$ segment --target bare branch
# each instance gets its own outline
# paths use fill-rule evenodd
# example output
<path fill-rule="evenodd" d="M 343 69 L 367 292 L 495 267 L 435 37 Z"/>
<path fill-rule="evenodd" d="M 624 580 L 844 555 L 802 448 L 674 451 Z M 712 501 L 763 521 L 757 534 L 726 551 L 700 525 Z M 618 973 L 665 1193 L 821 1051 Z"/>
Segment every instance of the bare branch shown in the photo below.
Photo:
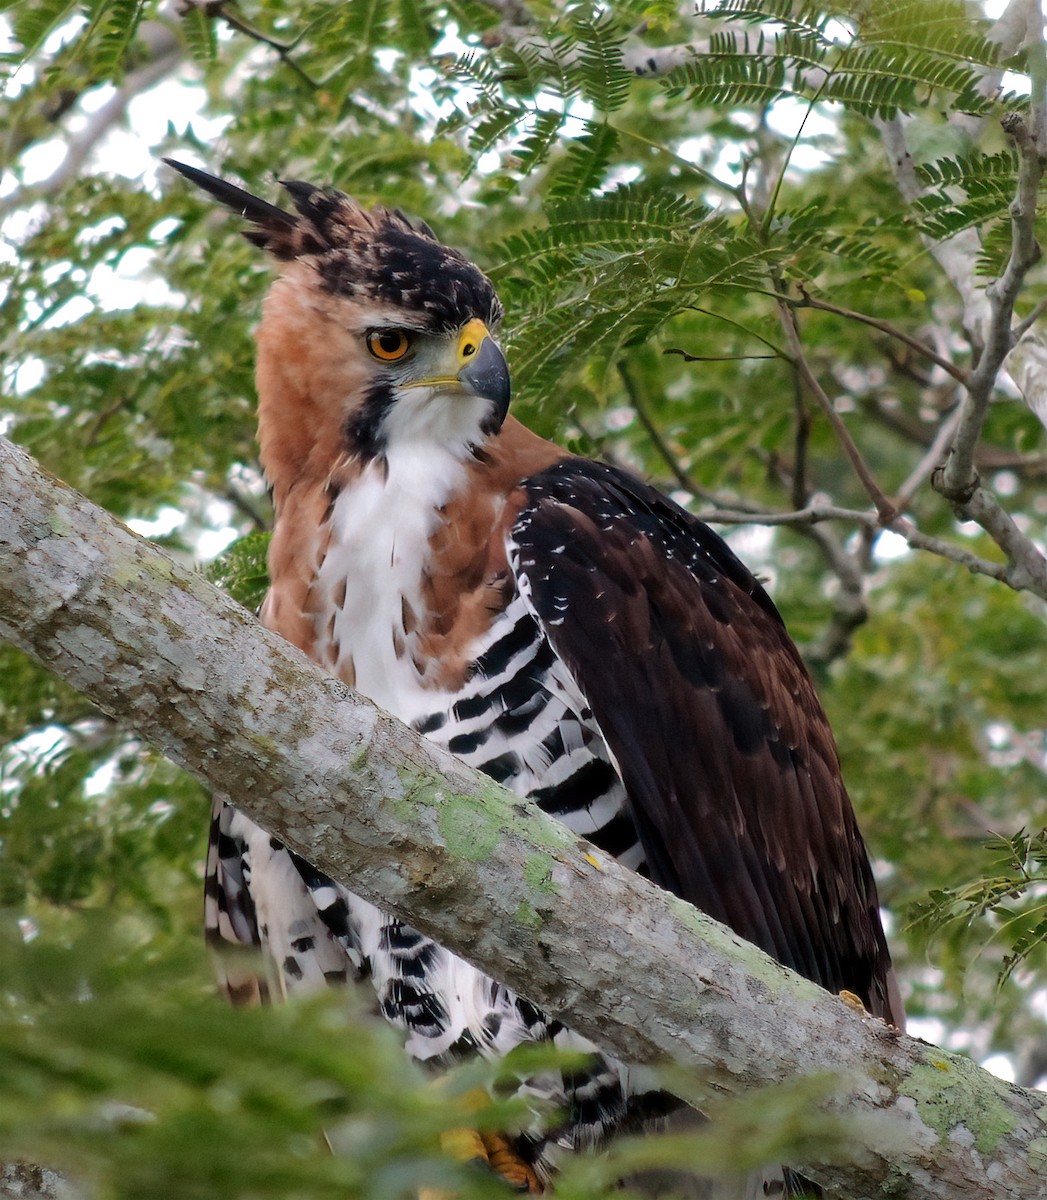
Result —
<path fill-rule="evenodd" d="M 1012 325 L 1014 305 L 1028 270 L 1039 260 L 1041 254 L 1034 228 L 1038 190 L 1047 157 L 1047 101 L 1042 97 L 1034 101 L 1032 130 L 1014 113 L 1004 118 L 1004 128 L 1018 146 L 1020 163 L 1017 195 L 1011 207 L 1012 249 L 1003 275 L 986 289 L 990 313 L 984 346 L 969 381 L 955 437 L 945 466 L 931 476 L 934 487 L 953 504 L 958 516 L 978 522 L 998 544 L 1010 560 L 1004 580 L 1011 586 L 1028 588 L 1042 597 L 1047 589 L 1047 558 L 982 485 L 975 469 L 975 455 L 991 398 L 1000 371 L 1013 346 Z M 1043 59 L 1042 35 L 1038 42 L 1038 58 Z"/>
<path fill-rule="evenodd" d="M 82 1194 L 79 1189 L 74 1189 L 68 1180 L 51 1170 L 21 1161 L 0 1161 L 0 1196 L 6 1200 L 70 1200 L 82 1200 Z"/>
<path fill-rule="evenodd" d="M 1016 114 L 1007 114 L 1002 124 L 1018 148 L 1020 164 L 1017 194 L 1011 207 L 1012 248 L 1003 276 L 983 290 L 976 281 L 975 264 L 980 244 L 973 228 L 929 247 L 963 300 L 965 329 L 977 352 L 977 364 L 964 383 L 966 391 L 945 466 L 931 473 L 932 485 L 952 503 L 959 518 L 978 521 L 1010 559 L 997 576 L 1012 587 L 1026 587 L 1042 596 L 1047 582 L 1047 559 L 980 483 L 975 466 L 988 407 L 1001 369 L 1027 324 L 1019 323 L 1017 335 L 1012 328 L 1015 301 L 1028 271 L 1041 257 L 1034 227 L 1037 194 L 1047 154 L 1047 60 L 1044 53 L 1040 0 L 1013 0 L 991 33 L 1005 55 L 1027 46 L 1032 80 L 1032 128 Z M 911 203 L 923 194 L 907 147 L 901 118 L 877 122 L 902 196 Z M 1031 338 L 1016 364 L 1015 379 L 1034 412 L 1046 408 L 1047 374 L 1038 342 Z"/>
<path fill-rule="evenodd" d="M 1011 327 L 1015 301 L 1028 271 L 1041 257 L 1034 229 L 1038 188 L 1045 167 L 1042 152 L 1021 117 L 1009 113 L 1004 120 L 1004 127 L 1019 149 L 1020 165 L 1017 196 L 1011 207 L 1012 225 L 1012 249 L 1003 276 L 987 288 L 990 315 L 984 345 L 976 366 L 966 384 L 967 395 L 962 405 L 960 421 L 947 463 L 939 479 L 939 489 L 946 498 L 956 502 L 964 502 L 978 482 L 974 468 L 974 456 L 999 372 L 1012 347 Z"/>
<path fill-rule="evenodd" d="M 901 536 L 915 549 L 921 549 L 958 564 L 974 574 L 980 574 L 1017 588 L 1008 575 L 1009 569 L 1007 564 L 985 559 L 944 539 L 931 536 L 922 532 L 907 518 L 902 517 L 891 523 L 887 528 Z M 1043 598 L 1047 600 L 1047 591 L 1031 588 Z"/>
<path fill-rule="evenodd" d="M 289 43 L 285 43 L 262 32 L 238 15 L 229 11 L 228 4 L 219 0 L 199 5 L 204 9 L 209 17 L 218 16 L 233 30 L 273 50 L 281 61 L 307 86 L 312 90 L 319 90 L 322 85 L 305 71 L 293 56 L 293 52 L 300 41 L 300 37 Z"/>
<path fill-rule="evenodd" d="M 754 512 L 724 508 L 707 510 L 695 515 L 710 524 L 808 527 L 830 521 L 849 523 L 874 531 L 886 529 L 901 536 L 910 546 L 956 563 L 973 573 L 987 576 L 1018 590 L 1029 590 L 1047 600 L 1047 587 L 1034 576 L 1012 568 L 1009 564 L 985 559 L 947 540 L 929 535 L 918 529 L 908 516 L 899 515 L 885 522 L 875 511 L 844 508 L 816 499 L 804 509 L 784 512 Z"/>
<path fill-rule="evenodd" d="M 1024 336 L 1047 311 L 1047 296 L 1035 305 L 1029 315 L 1014 326 L 1012 336 L 1016 342 Z"/>
<path fill-rule="evenodd" d="M 701 511 L 695 514 L 700 519 L 712 524 L 734 525 L 801 526 L 812 525 L 827 521 L 841 521 L 864 525 L 872 522 L 878 524 L 878 519 L 875 513 L 868 510 L 856 510 L 839 507 L 816 498 L 810 505 L 802 509 L 789 511 L 764 511 L 756 512 L 745 509 L 718 508 Z"/>
<path fill-rule="evenodd" d="M 870 326 L 901 342 L 924 358 L 938 366 L 960 383 L 965 383 L 969 373 L 964 369 L 957 366 L 923 342 L 888 322 L 859 312 L 842 308 L 812 296 L 805 288 L 801 288 L 801 300 L 797 303 L 797 307 L 808 307 L 832 313 Z"/>
<path fill-rule="evenodd" d="M 1016 590 L 1026 589 L 1047 600 L 1047 559 L 1036 545 L 1018 526 L 1012 517 L 1003 509 L 990 491 L 979 485 L 966 503 L 957 506 L 958 515 L 976 522 L 985 530 L 1007 556 L 1009 563 L 1001 579 Z"/>
<path fill-rule="evenodd" d="M 778 305 L 780 321 L 790 347 L 794 362 L 805 384 L 829 420 L 847 457 L 877 509 L 884 523 L 889 524 L 896 514 L 896 510 L 871 474 L 843 421 L 811 370 L 805 356 L 794 311 L 786 299 L 781 299 Z"/>
<path fill-rule="evenodd" d="M 626 1061 L 647 1064 L 667 1057 L 696 1071 L 677 1088 L 694 1105 L 782 1080 L 820 1073 L 834 1081 L 824 1108 L 850 1118 L 857 1163 L 795 1163 L 805 1176 L 853 1200 L 904 1194 L 910 1200 L 1028 1200 L 1044 1193 L 1035 1155 L 1043 1136 L 1042 1099 L 987 1075 L 970 1061 L 927 1046 L 849 1008 L 687 905 L 661 891 L 541 812 L 354 695 L 220 593 L 36 468 L 23 453 L 0 441 L 0 635 L 17 644 L 237 804 L 248 816 L 324 871 L 470 959 Z"/>

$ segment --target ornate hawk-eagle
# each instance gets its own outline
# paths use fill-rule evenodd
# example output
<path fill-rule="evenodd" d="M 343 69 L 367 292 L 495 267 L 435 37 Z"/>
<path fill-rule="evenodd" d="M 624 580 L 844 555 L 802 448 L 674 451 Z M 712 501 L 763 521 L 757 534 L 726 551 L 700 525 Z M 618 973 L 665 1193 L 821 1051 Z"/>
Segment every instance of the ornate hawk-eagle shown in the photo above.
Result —
<path fill-rule="evenodd" d="M 691 902 L 826 990 L 854 992 L 873 1015 L 900 1020 L 872 873 L 843 783 L 834 741 L 808 674 L 770 598 L 721 538 L 670 500 L 623 470 L 574 456 L 534 435 L 508 415 L 511 377 L 496 337 L 502 310 L 490 280 L 424 225 L 383 207 L 367 210 L 337 191 L 300 182 L 284 183 L 295 210 L 288 212 L 193 167 L 170 165 L 250 222 L 247 238 L 270 254 L 279 268 L 258 331 L 259 447 L 277 511 L 263 620 L 344 682 L 649 878 Z M 550 1016 L 428 938 L 330 880 L 226 804 L 216 805 L 205 889 L 210 938 L 265 948 L 281 991 L 349 978 L 369 982 L 386 1017 L 404 1029 L 410 1054 L 433 1062 L 470 1050 L 499 1056 L 526 1039 L 582 1043 Z M 558 1146 L 580 1147 L 657 1112 L 661 1102 L 626 1065 L 598 1056 L 592 1068 L 559 1081 L 565 1121 L 555 1132 L 515 1137 L 507 1177 L 535 1191 L 546 1181 Z"/>

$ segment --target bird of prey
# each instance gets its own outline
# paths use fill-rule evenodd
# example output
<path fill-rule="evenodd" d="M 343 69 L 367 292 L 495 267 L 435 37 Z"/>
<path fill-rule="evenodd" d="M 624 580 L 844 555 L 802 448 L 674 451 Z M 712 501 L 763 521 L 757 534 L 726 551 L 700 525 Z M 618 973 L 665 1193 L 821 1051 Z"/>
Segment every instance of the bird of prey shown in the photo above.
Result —
<path fill-rule="evenodd" d="M 716 918 L 784 964 L 833 992 L 853 992 L 871 1013 L 896 1023 L 902 1019 L 867 855 L 843 783 L 835 744 L 811 680 L 768 594 L 718 535 L 647 484 L 616 467 L 574 456 L 533 434 L 508 414 L 511 376 L 497 338 L 503 308 L 488 277 L 423 223 L 383 207 L 366 209 L 333 188 L 286 181 L 290 212 L 194 167 L 169 164 L 247 221 L 246 235 L 278 268 L 257 333 L 260 452 L 276 513 L 263 620 L 338 678 L 628 865 Z M 465 1052 L 500 1055 L 528 1039 L 590 1046 L 523 997 L 315 869 L 221 800 L 213 817 L 206 883 L 206 922 L 211 941 L 262 947 L 274 966 L 270 986 L 284 992 L 348 979 L 367 983 L 417 1059 L 439 1064 Z M 523 1191 L 547 1186 L 557 1152 L 587 1146 L 664 1110 L 664 1098 L 625 1064 L 595 1054 L 591 1068 L 561 1077 L 552 1088 L 565 1116 L 558 1127 L 486 1146 L 497 1169 Z M 231 995 L 267 987 L 232 975 L 226 981 Z"/>

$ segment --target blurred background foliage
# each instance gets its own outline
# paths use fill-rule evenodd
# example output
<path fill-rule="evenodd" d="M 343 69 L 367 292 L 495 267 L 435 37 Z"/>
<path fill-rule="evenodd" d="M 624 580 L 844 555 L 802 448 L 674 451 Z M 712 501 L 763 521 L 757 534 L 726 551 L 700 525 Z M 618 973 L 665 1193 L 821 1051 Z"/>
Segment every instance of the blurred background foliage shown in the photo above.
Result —
<path fill-rule="evenodd" d="M 491 273 L 503 296 L 518 415 L 545 435 L 636 469 L 723 527 L 768 584 L 818 678 L 877 871 L 909 1011 L 918 1030 L 1033 1085 L 1047 1073 L 1045 960 L 1047 631 L 1043 601 L 857 522 L 760 524 L 818 499 L 865 512 L 869 501 L 830 426 L 800 384 L 775 301 L 789 298 L 808 360 L 885 493 L 894 495 L 923 463 L 907 509 L 923 533 L 988 560 L 999 552 L 930 489 L 925 456 L 962 396 L 955 379 L 893 334 L 816 305 L 875 316 L 965 368 L 975 349 L 964 305 L 931 248 L 949 240 L 968 249 L 975 287 L 1002 268 L 1017 164 L 998 117 L 1027 105 L 1026 54 L 1004 43 L 1000 10 L 948 0 L 710 2 L 699 14 L 668 0 L 353 0 L 339 4 L 286 0 L 170 4 L 160 0 L 40 0 L 3 5 L 0 285 L 0 428 L 53 472 L 256 607 L 264 591 L 269 505 L 254 449 L 252 328 L 270 273 L 231 219 L 158 164 L 162 154 L 197 162 L 278 201 L 278 178 L 307 178 L 420 215 Z M 439 1156 L 439 1134 L 463 1114 L 398 1054 L 393 1036 L 331 999 L 285 1010 L 229 1014 L 211 998 L 198 924 L 208 800 L 193 781 L 12 649 L 0 649 L 0 1159 L 21 1154 L 64 1167 L 106 1196 L 408 1196 L 424 1181 L 468 1197 L 493 1185 Z M 1023 530 L 1044 541 L 1046 453 L 1041 422 L 1002 378 L 977 465 Z M 688 1160 L 715 1169 L 750 1154 L 774 1157 L 836 1133 L 801 1119 L 812 1093 L 794 1087 L 723 1114 L 726 1144 L 691 1139 Z M 904 129 L 925 195 L 905 201 L 881 140 L 891 123 Z M 594 1195 L 630 1165 L 627 1146 L 606 1164 L 577 1164 L 562 1190 Z M 315 1152 L 334 1117 L 349 1123 L 354 1155 L 332 1158 Z M 1031 274 L 1018 307 L 1022 317 L 1046 297 L 1043 271 Z"/>

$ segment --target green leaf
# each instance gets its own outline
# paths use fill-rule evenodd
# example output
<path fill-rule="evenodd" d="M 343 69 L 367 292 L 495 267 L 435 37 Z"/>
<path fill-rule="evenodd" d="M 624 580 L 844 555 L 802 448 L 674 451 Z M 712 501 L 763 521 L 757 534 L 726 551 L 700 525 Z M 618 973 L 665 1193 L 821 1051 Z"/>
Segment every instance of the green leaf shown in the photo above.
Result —
<path fill-rule="evenodd" d="M 30 4 L 16 5 L 11 18 L 14 37 L 22 46 L 20 62 L 25 63 L 37 53 L 48 36 L 67 20 L 78 6 L 75 0 L 35 0 Z"/>
<path fill-rule="evenodd" d="M 94 59 L 94 68 L 96 75 L 102 78 L 112 78 L 121 74 L 124 57 L 133 40 L 144 11 L 146 0 L 109 0 L 106 6 L 101 35 L 96 44 Z"/>
<path fill-rule="evenodd" d="M 237 539 L 216 559 L 208 567 L 206 573 L 210 581 L 227 592 L 243 606 L 254 612 L 259 610 L 269 586 L 267 557 L 270 538 L 269 533 L 253 533 Z"/>
<path fill-rule="evenodd" d="M 608 11 L 601 14 L 574 17 L 572 24 L 578 58 L 577 78 L 582 95 L 593 103 L 600 112 L 608 113 L 622 106 L 627 100 L 633 77 L 622 65 L 622 48 L 625 34 L 618 27 L 617 19 Z"/>
<path fill-rule="evenodd" d="M 203 7 L 191 6 L 181 19 L 181 26 L 189 52 L 194 61 L 205 66 L 210 66 L 215 62 L 217 54 L 217 36 L 215 19 L 207 13 Z"/>
<path fill-rule="evenodd" d="M 660 82 L 668 95 L 674 98 L 686 92 L 686 98 L 693 103 L 739 107 L 768 105 L 786 96 L 798 94 L 798 88 L 787 83 L 789 62 L 784 57 L 722 50 L 675 68 Z"/>
<path fill-rule="evenodd" d="M 551 176 L 548 188 L 549 197 L 558 199 L 583 195 L 602 186 L 608 166 L 618 145 L 619 135 L 611 125 L 602 124 L 593 127 L 580 137 L 572 140 L 568 145 L 565 159 L 558 163 Z"/>
<path fill-rule="evenodd" d="M 564 122 L 564 115 L 557 111 L 544 111 L 537 114 L 532 123 L 530 131 L 521 141 L 514 150 L 514 167 L 523 175 L 528 175 L 545 162 L 552 151 Z"/>

